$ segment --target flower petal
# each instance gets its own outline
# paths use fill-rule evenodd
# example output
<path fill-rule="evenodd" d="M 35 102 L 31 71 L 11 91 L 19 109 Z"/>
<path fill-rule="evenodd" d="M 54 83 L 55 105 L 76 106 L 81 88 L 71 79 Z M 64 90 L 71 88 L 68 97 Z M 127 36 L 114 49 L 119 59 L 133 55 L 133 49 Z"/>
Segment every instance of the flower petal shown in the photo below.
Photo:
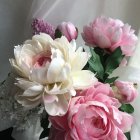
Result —
<path fill-rule="evenodd" d="M 45 63 L 47 64 L 43 67 L 41 67 L 37 68 L 39 67 L 34 67 L 30 72 L 30 79 L 31 81 L 35 81 L 41 84 L 43 84 L 47 83 L 47 73 L 49 65 L 49 63 Z"/>
<path fill-rule="evenodd" d="M 47 102 L 43 96 L 43 99 L 45 107 L 46 110 L 49 115 L 54 116 L 58 115 L 59 116 L 63 115 L 67 112 L 68 108 L 68 106 L 69 102 L 65 96 L 65 94 L 61 95 L 57 95 L 58 101 L 56 99 L 54 102 L 48 103 L 48 100 Z"/>
<path fill-rule="evenodd" d="M 89 53 L 81 51 L 80 52 L 81 47 L 79 47 L 75 53 L 74 51 L 75 55 L 73 54 L 74 55 L 70 54 L 70 57 L 71 61 L 70 59 L 71 63 L 72 71 L 76 70 L 80 70 L 83 69 L 83 68 L 86 64 L 90 56 Z"/>
<path fill-rule="evenodd" d="M 63 67 L 65 63 L 63 59 L 59 57 L 60 58 L 54 58 L 50 64 L 49 69 L 48 67 L 47 78 L 48 82 L 51 83 L 59 82 L 63 81 L 65 77 L 59 77 L 59 76 L 61 73 Z"/>
<path fill-rule="evenodd" d="M 37 85 L 37 83 L 29 81 L 25 79 L 21 78 L 16 78 L 17 82 L 18 83 L 15 83 L 17 86 L 24 90 L 25 90 L 33 86 Z M 38 83 L 38 85 L 39 85 L 39 84 Z"/>
<path fill-rule="evenodd" d="M 50 45 L 48 44 L 53 42 L 53 40 L 49 35 L 44 33 L 40 33 L 39 35 L 34 35 L 32 38 L 32 40 L 38 40 L 41 44 L 42 46 L 47 47 Z"/>
<path fill-rule="evenodd" d="M 83 71 L 79 71 L 73 72 L 71 76 L 72 76 L 73 81 L 73 85 L 75 89 L 84 89 L 89 87 L 95 83 L 96 81 L 97 83 L 97 79 L 96 79 L 94 74 L 91 72 L 87 70 L 81 70 Z"/>
<path fill-rule="evenodd" d="M 43 86 L 41 85 L 36 85 L 34 86 L 33 86 L 24 91 L 25 92 L 21 95 L 19 96 L 26 97 L 33 97 L 41 94 L 42 91 L 43 93 Z"/>
<path fill-rule="evenodd" d="M 16 59 L 9 59 L 11 65 L 19 75 L 23 77 L 27 77 L 25 73 L 23 73 L 23 71 L 17 64 L 15 60 Z"/>

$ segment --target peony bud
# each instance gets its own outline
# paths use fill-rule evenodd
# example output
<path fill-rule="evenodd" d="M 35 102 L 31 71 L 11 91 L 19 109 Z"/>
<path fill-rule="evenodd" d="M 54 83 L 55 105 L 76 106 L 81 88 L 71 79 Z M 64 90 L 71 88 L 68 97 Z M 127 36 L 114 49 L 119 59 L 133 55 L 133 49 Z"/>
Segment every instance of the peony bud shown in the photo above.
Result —
<path fill-rule="evenodd" d="M 131 102 L 135 99 L 138 94 L 136 88 L 135 88 L 133 83 L 131 82 L 120 81 L 116 81 L 115 84 L 116 88 L 117 86 L 116 98 L 119 97 L 118 99 L 122 102 L 127 103 Z"/>
<path fill-rule="evenodd" d="M 73 39 L 76 39 L 78 35 L 78 32 L 75 26 L 70 22 L 63 22 L 59 25 L 58 26 L 57 28 L 62 34 L 63 35 L 67 38 L 69 42 Z"/>

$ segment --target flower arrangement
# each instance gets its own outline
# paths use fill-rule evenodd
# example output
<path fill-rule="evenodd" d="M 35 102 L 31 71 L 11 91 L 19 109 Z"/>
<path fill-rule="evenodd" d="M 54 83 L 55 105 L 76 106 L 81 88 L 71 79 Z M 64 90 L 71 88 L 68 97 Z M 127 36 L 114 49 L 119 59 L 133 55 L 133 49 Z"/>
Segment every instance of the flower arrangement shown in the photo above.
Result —
<path fill-rule="evenodd" d="M 129 81 L 122 81 L 118 80 L 119 76 L 115 77 L 111 77 L 114 70 L 121 66 L 125 67 L 127 64 L 128 57 L 132 56 L 135 49 L 135 45 L 137 41 L 137 37 L 130 25 L 122 23 L 122 21 L 104 17 L 98 17 L 88 25 L 84 26 L 83 31 L 81 34 L 86 46 L 90 48 L 89 53 L 81 46 L 76 46 L 76 39 L 78 35 L 78 30 L 71 22 L 64 22 L 56 27 L 39 19 L 34 19 L 32 25 L 34 35 L 31 40 L 27 40 L 21 45 L 15 46 L 14 53 L 15 58 L 10 59 L 10 62 L 13 68 L 14 77 L 16 77 L 15 85 L 18 89 L 14 96 L 15 102 L 28 110 L 42 110 L 39 115 L 46 113 L 45 118 L 40 117 L 41 122 L 50 121 L 49 135 L 45 132 L 47 125 L 43 126 L 44 128 L 43 135 L 48 136 L 48 140 L 93 140 L 91 139 L 100 140 L 122 140 L 131 139 L 130 133 L 133 122 L 133 116 L 130 114 L 134 112 L 134 109 L 131 103 L 137 96 L 136 84 Z"/>

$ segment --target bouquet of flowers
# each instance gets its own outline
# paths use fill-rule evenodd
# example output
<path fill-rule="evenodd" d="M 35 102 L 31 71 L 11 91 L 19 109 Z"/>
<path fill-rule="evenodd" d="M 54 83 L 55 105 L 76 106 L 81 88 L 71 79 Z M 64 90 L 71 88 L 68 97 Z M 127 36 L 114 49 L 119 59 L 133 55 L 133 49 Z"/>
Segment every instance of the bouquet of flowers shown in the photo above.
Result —
<path fill-rule="evenodd" d="M 133 83 L 129 81 L 122 81 L 118 79 L 119 75 L 113 77 L 113 71 L 119 67 L 125 67 L 130 56 L 132 56 L 135 49 L 135 45 L 138 39 L 130 25 L 126 24 L 119 20 L 103 17 L 98 17 L 88 25 L 84 26 L 83 31 L 81 34 L 85 43 L 84 47 L 80 46 L 76 46 L 76 39 L 78 35 L 78 30 L 71 22 L 64 22 L 56 27 L 39 19 L 34 19 L 32 25 L 34 35 L 31 40 L 26 40 L 23 45 L 14 46 L 14 54 L 15 58 L 10 60 L 13 70 L 9 77 L 13 77 L 16 81 L 12 81 L 16 86 L 16 90 L 9 94 L 12 94 L 12 100 L 16 107 L 12 108 L 14 111 L 12 118 L 17 118 L 18 122 L 15 126 L 25 126 L 25 122 L 33 121 L 34 116 L 39 116 L 41 125 L 44 129 L 40 137 L 44 137 L 47 136 L 49 140 L 122 140 L 131 139 L 130 133 L 134 118 L 131 114 L 135 111 L 131 103 L 138 95 L 136 88 L 138 83 Z M 4 81 L 1 86 L 5 83 Z"/>

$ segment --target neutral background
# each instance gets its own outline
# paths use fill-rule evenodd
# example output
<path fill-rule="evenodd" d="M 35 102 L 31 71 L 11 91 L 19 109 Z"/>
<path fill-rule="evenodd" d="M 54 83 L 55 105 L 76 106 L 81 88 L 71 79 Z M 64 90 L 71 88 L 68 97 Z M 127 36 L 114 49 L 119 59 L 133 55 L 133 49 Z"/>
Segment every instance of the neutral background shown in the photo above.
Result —
<path fill-rule="evenodd" d="M 10 70 L 9 60 L 8 59 L 13 56 L 13 47 L 16 45 L 20 44 L 31 35 L 31 29 L 30 27 L 31 21 L 33 17 L 37 17 L 45 20 L 55 25 L 59 24 L 63 21 L 69 21 L 73 22 L 79 29 L 81 33 L 82 29 L 82 27 L 86 24 L 93 20 L 96 17 L 100 15 L 116 18 L 123 20 L 125 23 L 129 23 L 136 31 L 138 31 L 140 26 L 140 0 L 0 0 L 0 81 L 2 81 L 7 75 L 7 74 Z M 82 42 L 80 36 L 79 39 L 80 45 Z"/>

